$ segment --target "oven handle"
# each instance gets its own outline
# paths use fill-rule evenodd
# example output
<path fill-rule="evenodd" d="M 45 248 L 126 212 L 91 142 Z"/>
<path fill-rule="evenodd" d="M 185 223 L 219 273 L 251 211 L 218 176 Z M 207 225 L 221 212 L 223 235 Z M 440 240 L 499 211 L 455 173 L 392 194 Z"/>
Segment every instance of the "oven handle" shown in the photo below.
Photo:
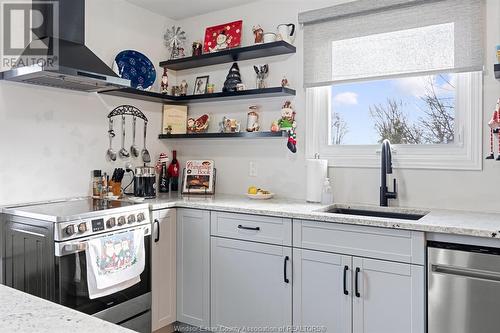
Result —
<path fill-rule="evenodd" d="M 148 236 L 151 235 L 151 229 L 149 225 L 143 226 L 136 228 L 132 228 L 123 230 L 117 230 L 117 233 L 102 234 L 91 237 L 86 238 L 81 240 L 77 242 L 69 241 L 67 242 L 55 243 L 55 256 L 59 257 L 84 251 L 88 248 L 88 241 L 96 238 L 107 237 L 113 235 L 119 234 L 125 232 L 139 230 L 141 229 L 144 230 L 144 236 Z"/>

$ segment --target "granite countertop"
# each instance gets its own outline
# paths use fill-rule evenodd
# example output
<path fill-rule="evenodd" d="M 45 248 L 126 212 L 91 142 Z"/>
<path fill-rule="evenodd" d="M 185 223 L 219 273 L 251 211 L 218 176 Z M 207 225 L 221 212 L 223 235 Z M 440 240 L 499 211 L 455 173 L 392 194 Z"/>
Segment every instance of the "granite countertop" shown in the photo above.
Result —
<path fill-rule="evenodd" d="M 11 288 L 0 284 L 0 332 L 12 332 L 65 333 L 69 332 L 118 333 L 131 333 L 132 331 L 123 327 L 107 322 L 97 318 L 37 297 Z"/>
<path fill-rule="evenodd" d="M 145 201 L 154 210 L 170 208 L 188 208 L 261 215 L 310 220 L 321 222 L 339 223 L 372 226 L 396 229 L 410 230 L 491 238 L 500 238 L 500 215 L 493 213 L 487 213 L 453 210 L 431 209 L 421 209 L 394 207 L 384 207 L 363 205 L 339 204 L 328 206 L 310 203 L 303 201 L 277 197 L 269 200 L 252 200 L 244 196 L 218 194 L 212 197 L 182 197 L 175 194 L 160 195 L 155 199 Z M 426 216 L 418 220 L 409 220 L 328 213 L 325 211 L 333 207 L 365 209 L 406 213 L 421 214 Z"/>

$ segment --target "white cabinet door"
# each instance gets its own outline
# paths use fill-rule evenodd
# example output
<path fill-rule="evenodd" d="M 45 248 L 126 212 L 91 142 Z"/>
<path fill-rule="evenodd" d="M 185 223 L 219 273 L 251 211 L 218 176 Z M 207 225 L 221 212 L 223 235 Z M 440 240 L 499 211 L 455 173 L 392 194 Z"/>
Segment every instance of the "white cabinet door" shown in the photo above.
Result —
<path fill-rule="evenodd" d="M 294 283 L 293 288 L 293 316 L 294 326 L 298 329 L 307 327 L 311 328 L 316 327 L 318 332 L 335 333 L 351 333 L 352 327 L 352 289 L 351 285 L 352 277 L 352 257 L 316 251 L 293 249 L 293 258 Z"/>
<path fill-rule="evenodd" d="M 211 261 L 211 319 L 212 327 L 231 328 L 238 328 L 243 332 L 248 331 L 240 328 L 259 329 L 264 327 L 278 329 L 292 324 L 292 249 L 287 247 L 213 237 L 211 241 L 212 256 Z"/>
<path fill-rule="evenodd" d="M 422 266 L 362 258 L 353 257 L 353 333 L 425 333 L 424 306 L 424 270 Z"/>
<path fill-rule="evenodd" d="M 208 211 L 189 209 L 177 209 L 177 320 L 181 322 L 200 327 L 210 327 L 210 322 L 210 221 L 210 212 Z"/>
<path fill-rule="evenodd" d="M 169 210 L 154 211 L 153 214 L 152 253 L 152 326 L 153 330 L 157 330 L 176 321 L 176 222 L 175 209 Z"/>

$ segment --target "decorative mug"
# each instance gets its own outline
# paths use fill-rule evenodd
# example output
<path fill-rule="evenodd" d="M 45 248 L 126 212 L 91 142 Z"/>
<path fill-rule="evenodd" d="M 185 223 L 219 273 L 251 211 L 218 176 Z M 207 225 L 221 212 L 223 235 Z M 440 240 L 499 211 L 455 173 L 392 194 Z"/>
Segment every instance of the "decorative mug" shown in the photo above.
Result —
<path fill-rule="evenodd" d="M 221 132 L 226 133 L 236 133 L 240 132 L 241 127 L 239 122 L 235 119 L 227 118 L 228 117 L 223 117 L 223 119 L 221 123 Z"/>
<path fill-rule="evenodd" d="M 277 36 L 275 33 L 271 32 L 266 32 L 265 34 L 264 32 L 263 39 L 264 43 L 276 42 Z"/>

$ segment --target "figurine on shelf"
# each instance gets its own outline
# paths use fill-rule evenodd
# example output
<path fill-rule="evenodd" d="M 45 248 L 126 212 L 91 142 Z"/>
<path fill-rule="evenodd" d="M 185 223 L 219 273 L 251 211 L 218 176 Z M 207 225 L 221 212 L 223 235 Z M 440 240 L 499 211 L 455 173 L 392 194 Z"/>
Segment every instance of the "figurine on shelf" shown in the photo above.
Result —
<path fill-rule="evenodd" d="M 254 42 L 255 44 L 259 44 L 263 43 L 263 37 L 264 33 L 262 27 L 259 25 L 255 26 L 254 26 L 252 30 L 254 35 Z"/>
<path fill-rule="evenodd" d="M 182 80 L 179 88 L 180 89 L 179 94 L 181 96 L 186 96 L 187 94 L 188 89 L 188 85 L 186 81 L 184 80 Z"/>
<path fill-rule="evenodd" d="M 215 84 L 211 83 L 210 83 L 208 84 L 207 85 L 206 92 L 207 94 L 211 94 L 214 93 L 215 89 Z"/>
<path fill-rule="evenodd" d="M 297 125 L 295 119 L 295 112 L 292 107 L 290 101 L 286 101 L 283 106 L 281 113 L 282 117 L 278 122 L 280 129 L 288 132 L 288 136 L 287 145 L 288 149 L 293 153 L 297 153 L 296 143 L 297 145 L 296 134 L 296 129 Z"/>
<path fill-rule="evenodd" d="M 267 87 L 266 81 L 265 81 L 269 73 L 269 67 L 267 64 L 259 67 L 253 66 L 256 73 L 256 80 L 257 78 L 256 84 L 256 88 L 259 89 L 263 89 Z"/>
<path fill-rule="evenodd" d="M 253 105 L 249 107 L 249 111 L 247 114 L 247 129 L 246 127 L 247 132 L 254 132 L 259 131 L 260 127 L 259 120 L 259 115 L 257 111 L 258 111 L 259 107 L 257 105 Z"/>
<path fill-rule="evenodd" d="M 270 129 L 272 133 L 273 132 L 277 132 L 281 131 L 279 126 L 278 121 L 273 121 Z"/>
<path fill-rule="evenodd" d="M 281 81 L 281 86 L 283 87 L 287 87 L 289 86 L 289 82 L 287 78 L 284 75 L 283 78 Z"/>
<path fill-rule="evenodd" d="M 488 159 L 494 159 L 494 135 L 495 133 L 499 135 L 498 139 L 498 143 L 499 155 L 498 155 L 496 160 L 500 160 L 500 105 L 500 97 L 497 101 L 495 111 L 494 111 L 491 119 L 488 123 L 488 125 L 490 129 L 490 154 L 485 158 Z"/>
<path fill-rule="evenodd" d="M 190 133 L 200 133 L 204 132 L 208 129 L 209 123 L 209 115 L 205 114 L 196 119 L 192 118 L 188 118 L 187 123 L 187 132 Z"/>
<path fill-rule="evenodd" d="M 174 96 L 180 96 L 180 87 L 176 85 L 174 85 L 173 87 L 172 85 L 171 91 L 171 95 Z"/>
<path fill-rule="evenodd" d="M 223 86 L 223 92 L 233 92 L 237 90 L 237 85 L 241 83 L 242 83 L 240 70 L 238 65 L 235 61 L 231 67 L 228 74 L 227 73 L 226 79 Z"/>
<path fill-rule="evenodd" d="M 164 94 L 168 94 L 168 77 L 167 68 L 164 68 L 164 71 L 162 75 L 161 82 L 161 93 Z"/>
<path fill-rule="evenodd" d="M 193 57 L 197 56 L 201 56 L 202 54 L 202 48 L 203 46 L 201 42 L 195 41 L 192 45 L 192 55 Z"/>

